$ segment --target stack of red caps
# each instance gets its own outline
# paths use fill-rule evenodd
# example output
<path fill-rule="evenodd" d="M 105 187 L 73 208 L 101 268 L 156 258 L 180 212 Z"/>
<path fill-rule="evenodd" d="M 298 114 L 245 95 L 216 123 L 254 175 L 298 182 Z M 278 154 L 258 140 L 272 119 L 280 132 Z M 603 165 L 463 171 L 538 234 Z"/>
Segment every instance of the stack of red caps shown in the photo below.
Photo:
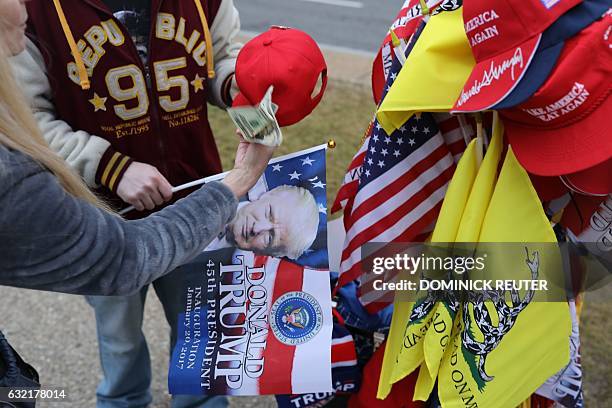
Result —
<path fill-rule="evenodd" d="M 594 195 L 604 195 L 612 193 L 612 135 L 607 126 L 612 107 L 612 101 L 609 96 L 612 90 L 612 15 L 608 13 L 566 42 L 557 64 L 544 84 L 525 102 L 511 109 L 499 110 L 504 122 L 508 140 L 522 165 L 531 173 L 542 176 L 561 176 L 566 187 L 580 193 Z"/>

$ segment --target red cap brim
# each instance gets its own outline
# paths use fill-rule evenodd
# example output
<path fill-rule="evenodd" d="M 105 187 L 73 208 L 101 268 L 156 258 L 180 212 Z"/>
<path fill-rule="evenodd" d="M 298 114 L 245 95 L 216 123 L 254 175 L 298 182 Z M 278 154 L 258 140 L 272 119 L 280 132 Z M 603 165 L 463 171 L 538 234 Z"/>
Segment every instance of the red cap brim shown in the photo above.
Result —
<path fill-rule="evenodd" d="M 559 177 L 547 177 L 529 174 L 532 184 L 538 195 L 541 201 L 545 202 L 554 200 L 563 196 L 568 193 L 568 189 L 563 183 Z"/>
<path fill-rule="evenodd" d="M 608 125 L 610 113 L 612 109 L 612 99 L 607 96 L 605 101 L 591 114 L 567 127 L 552 129 L 546 129 L 521 126 L 509 120 L 504 120 L 505 132 L 518 160 L 528 172 L 545 176 L 556 176 L 579 172 L 604 162 L 612 157 L 612 139 L 609 135 Z"/>
<path fill-rule="evenodd" d="M 517 47 L 506 51 L 491 58 L 477 63 L 453 107 L 451 112 L 474 112 L 488 109 L 500 102 L 508 96 L 520 81 L 525 73 L 536 51 L 541 38 L 541 34 L 534 37 Z"/>
<path fill-rule="evenodd" d="M 604 196 L 612 193 L 612 158 L 595 166 L 576 173 L 569 174 L 562 177 L 565 184 L 574 191 L 587 195 L 595 195 Z"/>

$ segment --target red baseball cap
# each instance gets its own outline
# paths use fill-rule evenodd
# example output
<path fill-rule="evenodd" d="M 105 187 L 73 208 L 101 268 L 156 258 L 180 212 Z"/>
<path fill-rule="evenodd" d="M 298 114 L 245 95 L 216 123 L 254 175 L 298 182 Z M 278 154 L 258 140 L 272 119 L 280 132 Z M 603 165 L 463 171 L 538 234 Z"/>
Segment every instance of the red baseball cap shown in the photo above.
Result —
<path fill-rule="evenodd" d="M 471 112 L 489 109 L 509 95 L 525 73 L 537 49 L 544 31 L 562 15 L 571 8 L 579 4 L 582 0 L 497 0 L 493 2 L 489 0 L 471 0 L 463 3 L 463 13 L 465 30 L 477 64 L 474 68 L 452 110 L 454 112 Z"/>
<path fill-rule="evenodd" d="M 376 56 L 373 62 L 372 71 L 372 90 L 375 103 L 379 104 L 382 98 L 384 88 L 387 82 L 387 76 L 393 60 L 393 48 L 391 30 L 396 34 L 397 38 L 406 42 L 414 35 L 424 17 L 421 11 L 421 5 L 419 0 L 407 0 L 402 7 L 392 24 L 385 38 L 382 43 Z"/>
<path fill-rule="evenodd" d="M 285 27 L 273 26 L 267 31 L 257 36 L 244 45 L 237 58 L 235 76 L 240 92 L 233 101 L 233 106 L 258 105 L 270 86 L 274 86 L 272 101 L 279 107 L 276 116 L 279 126 L 287 126 L 298 122 L 311 113 L 321 100 L 327 83 L 327 67 L 322 53 L 316 42 L 307 34 L 299 30 Z M 322 84 L 317 94 L 313 96 L 320 79 Z"/>
<path fill-rule="evenodd" d="M 499 111 L 504 121 L 506 135 L 520 163 L 531 173 L 547 176 L 575 173 L 595 166 L 612 158 L 612 137 L 610 137 L 609 116 L 612 111 L 612 101 L 609 97 L 612 86 L 612 66 L 609 61 L 612 56 L 612 14 L 608 14 L 585 29 L 578 35 L 567 41 L 556 66 L 547 80 L 534 95 L 525 102 L 513 108 Z"/>

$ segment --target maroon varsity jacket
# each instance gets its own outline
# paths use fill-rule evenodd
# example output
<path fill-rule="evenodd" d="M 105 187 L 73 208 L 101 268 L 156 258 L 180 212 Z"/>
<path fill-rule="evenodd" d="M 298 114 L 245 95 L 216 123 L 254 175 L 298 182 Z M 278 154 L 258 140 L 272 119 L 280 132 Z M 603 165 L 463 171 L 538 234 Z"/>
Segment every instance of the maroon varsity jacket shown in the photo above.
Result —
<path fill-rule="evenodd" d="M 111 147 L 104 153 L 96 174 L 96 181 L 102 185 L 106 196 L 112 198 L 122 176 L 132 160 L 148 163 L 156 167 L 173 186 L 221 172 L 221 165 L 219 155 L 207 118 L 207 45 L 196 2 L 202 6 L 208 25 L 212 25 L 222 0 L 152 0 L 151 30 L 149 40 L 148 78 L 135 46 L 126 28 L 114 18 L 110 11 L 101 0 L 60 0 L 66 23 L 62 26 L 58 11 L 51 0 L 38 0 L 27 3 L 29 15 L 28 32 L 43 54 L 58 116 L 74 128 L 103 137 L 111 143 Z M 65 30 L 67 24 L 81 54 L 91 85 L 87 90 L 82 89 L 74 57 L 71 53 Z"/>

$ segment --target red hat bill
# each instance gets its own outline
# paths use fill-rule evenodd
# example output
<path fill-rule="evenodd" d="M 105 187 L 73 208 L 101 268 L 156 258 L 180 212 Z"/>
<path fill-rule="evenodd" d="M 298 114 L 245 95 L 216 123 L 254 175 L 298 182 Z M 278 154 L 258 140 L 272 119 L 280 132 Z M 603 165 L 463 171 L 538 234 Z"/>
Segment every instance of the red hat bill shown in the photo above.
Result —
<path fill-rule="evenodd" d="M 454 112 L 471 112 L 489 109 L 510 94 L 522 78 L 538 48 L 543 32 L 564 13 L 581 2 L 581 0 L 497 0 L 493 2 L 488 0 L 472 0 L 464 3 L 463 10 L 465 29 L 474 56 L 477 63 L 473 70 L 452 110 Z"/>
<path fill-rule="evenodd" d="M 612 101 L 609 96 L 612 89 L 612 15 L 607 14 L 567 42 L 554 69 L 544 84 L 525 102 L 513 108 L 499 111 L 504 122 L 506 134 L 520 163 L 530 172 L 538 175 L 549 176 L 576 173 L 604 162 L 612 157 L 612 137 L 610 137 L 609 118 L 612 107 Z"/>
<path fill-rule="evenodd" d="M 584 195 L 601 196 L 605 196 L 612 193 L 612 158 L 593 167 L 583 170 L 579 172 L 561 176 L 561 179 L 566 186 L 573 191 Z"/>
<path fill-rule="evenodd" d="M 237 58 L 235 76 L 240 92 L 233 101 L 233 106 L 258 105 L 271 85 L 275 87 L 271 99 L 279 107 L 276 116 L 279 126 L 287 126 L 298 122 L 311 113 L 323 97 L 327 82 L 327 67 L 322 53 L 316 42 L 308 34 L 293 28 L 275 26 L 251 40 L 242 48 Z"/>

